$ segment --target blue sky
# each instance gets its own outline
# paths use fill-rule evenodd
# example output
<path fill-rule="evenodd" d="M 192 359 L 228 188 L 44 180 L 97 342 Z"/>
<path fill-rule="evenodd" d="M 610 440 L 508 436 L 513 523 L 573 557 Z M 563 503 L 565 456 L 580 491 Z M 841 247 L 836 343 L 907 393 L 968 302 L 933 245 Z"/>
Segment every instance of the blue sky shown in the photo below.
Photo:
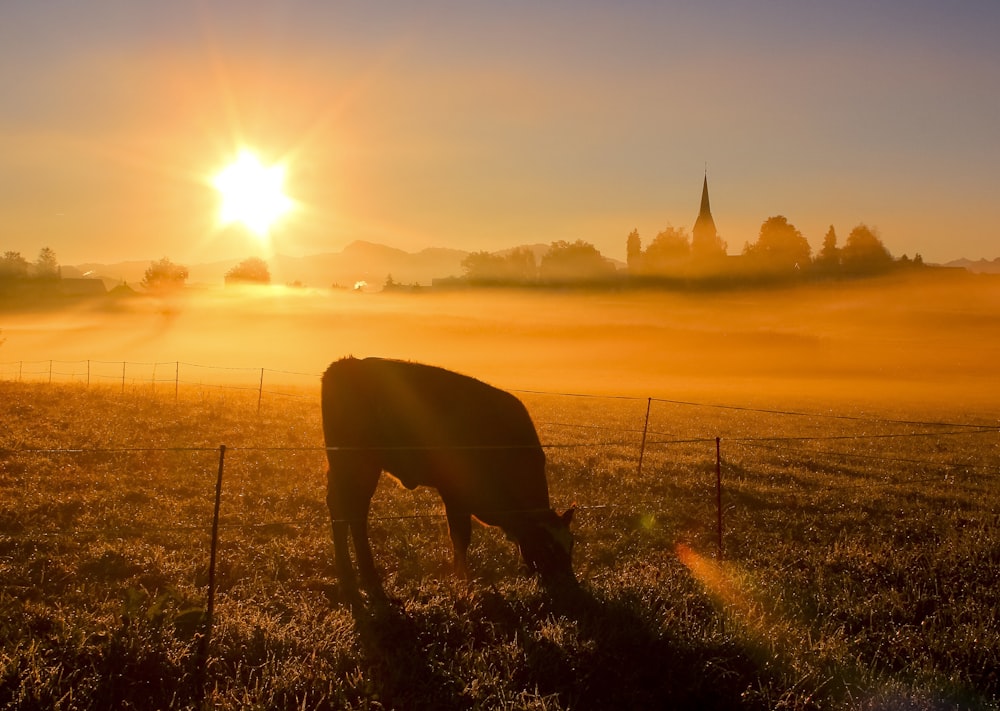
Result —
<path fill-rule="evenodd" d="M 368 239 L 411 250 L 432 246 L 493 250 L 530 242 L 585 239 L 612 257 L 623 258 L 626 235 L 636 227 L 646 243 L 668 224 L 690 230 L 697 213 L 703 171 L 707 164 L 715 221 L 731 252 L 738 252 L 769 215 L 784 214 L 817 248 L 831 223 L 842 240 L 860 221 L 875 226 L 894 255 L 921 253 L 929 261 L 1000 255 L 1000 4 L 989 2 L 543 2 L 464 3 L 210 2 L 7 2 L 0 7 L 0 245 L 31 256 L 50 245 L 64 263 L 156 258 L 199 261 L 274 251 L 296 254 L 338 250 L 354 239 Z M 243 143 L 288 166 L 288 191 L 302 208 L 275 229 L 268 244 L 214 222 L 217 201 L 208 180 Z"/>

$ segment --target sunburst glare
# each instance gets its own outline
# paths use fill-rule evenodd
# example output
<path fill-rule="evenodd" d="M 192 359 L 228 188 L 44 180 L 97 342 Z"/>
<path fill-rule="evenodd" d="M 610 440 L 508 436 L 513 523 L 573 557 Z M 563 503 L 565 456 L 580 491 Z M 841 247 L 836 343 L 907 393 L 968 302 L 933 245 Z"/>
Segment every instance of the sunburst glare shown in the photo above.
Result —
<path fill-rule="evenodd" d="M 281 165 L 265 166 L 253 152 L 245 149 L 238 154 L 237 158 L 214 178 L 213 184 L 222 196 L 219 217 L 221 224 L 241 223 L 260 238 L 267 236 L 274 224 L 292 208 L 293 202 L 284 192 L 285 167 Z"/>

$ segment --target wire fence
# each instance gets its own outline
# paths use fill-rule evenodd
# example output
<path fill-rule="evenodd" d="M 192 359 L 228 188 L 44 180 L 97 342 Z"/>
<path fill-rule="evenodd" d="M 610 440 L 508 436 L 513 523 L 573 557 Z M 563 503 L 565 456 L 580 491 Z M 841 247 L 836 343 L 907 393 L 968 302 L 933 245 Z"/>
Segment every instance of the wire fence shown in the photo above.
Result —
<path fill-rule="evenodd" d="M 535 422 L 550 437 L 540 445 L 547 451 L 616 449 L 633 458 L 637 478 L 641 481 L 650 456 L 661 453 L 655 467 L 663 468 L 663 451 L 680 447 L 698 447 L 706 476 L 715 474 L 714 500 L 718 531 L 718 556 L 722 555 L 724 526 L 723 487 L 725 471 L 746 469 L 746 460 L 763 452 L 808 466 L 836 466 L 845 462 L 876 463 L 907 468 L 907 475 L 880 482 L 881 487 L 898 486 L 975 473 L 993 479 L 1000 471 L 996 458 L 976 458 L 975 451 L 996 449 L 999 431 L 996 423 L 933 421 L 751 407 L 660 398 L 526 390 L 512 390 L 522 396 L 585 399 L 599 404 L 614 401 L 645 406 L 640 427 L 638 406 L 634 426 L 543 420 Z M 271 369 L 209 366 L 179 361 L 142 362 L 86 360 L 74 361 L 41 360 L 0 363 L 0 379 L 32 383 L 75 383 L 89 387 L 109 384 L 124 395 L 127 386 L 140 387 L 132 392 L 164 393 L 178 400 L 181 387 L 230 389 L 255 395 L 258 414 L 265 395 L 315 398 L 320 374 Z M 813 422 L 836 421 L 860 427 L 861 431 L 827 434 L 801 433 L 760 434 L 735 431 L 707 436 L 693 436 L 651 428 L 651 423 L 666 419 L 654 407 L 774 417 L 783 422 L 796 418 Z M 184 446 L 74 447 L 22 447 L 0 450 L 3 457 L 41 455 L 97 455 L 170 453 L 191 454 L 221 451 L 213 447 Z M 939 442 L 944 438 L 964 438 L 972 440 L 962 461 L 932 456 L 923 457 L 893 453 L 891 443 L 925 439 Z M 308 517 L 264 522 L 215 522 L 221 529 L 328 525 L 328 518 L 315 514 Z M 319 453 L 328 448 L 317 446 L 222 446 L 219 464 L 220 478 L 225 452 Z M 300 378 L 305 385 L 298 391 L 272 390 L 264 385 L 270 376 Z M 63 531 L 42 530 L 17 532 L 0 530 L 0 537 L 62 535 Z M 582 510 L 613 510 L 619 505 L 613 501 L 587 501 L 580 504 Z M 373 516 L 374 520 L 445 516 L 441 511 L 431 513 Z M 828 489 L 861 488 L 868 483 L 826 483 Z M 512 449 L 508 445 L 464 449 Z M 836 444 L 855 446 L 853 451 L 837 448 Z M 177 531 L 196 529 L 197 525 L 177 527 Z M 123 534 L 135 531 L 133 527 L 119 530 Z"/>
<path fill-rule="evenodd" d="M 725 556 L 728 521 L 748 514 L 738 509 L 749 490 L 760 491 L 767 486 L 842 493 L 899 490 L 929 482 L 972 487 L 971 498 L 981 498 L 983 486 L 993 488 L 1000 470 L 1000 429 L 995 422 L 929 421 L 748 407 L 650 397 L 610 396 L 514 389 L 521 397 L 587 400 L 600 412 L 612 402 L 628 407 L 628 416 L 610 423 L 565 418 L 536 418 L 544 449 L 553 458 L 582 456 L 592 452 L 615 451 L 620 467 L 615 471 L 625 480 L 628 469 L 634 470 L 633 486 L 649 493 L 623 503 L 612 498 L 576 500 L 575 492 L 565 492 L 583 513 L 612 515 L 621 509 L 661 512 L 665 485 L 671 485 L 672 468 L 683 459 L 693 481 L 686 505 L 698 510 L 704 534 L 711 533 L 719 560 Z M 292 515 L 263 516 L 249 504 L 229 513 L 223 505 L 224 478 L 235 457 L 251 458 L 259 455 L 322 456 L 330 447 L 252 444 L 240 446 L 7 446 L 0 437 L 0 477 L 10 462 L 41 457 L 104 459 L 130 457 L 178 456 L 192 472 L 183 486 L 213 503 L 210 513 L 203 505 L 186 511 L 191 518 L 180 517 L 110 522 L 99 527 L 75 526 L 72 504 L 64 517 L 57 503 L 47 524 L 15 524 L 0 517 L 0 544 L 72 539 L 75 543 L 90 537 L 147 540 L 170 534 L 186 534 L 184 546 L 191 546 L 190 533 L 199 533 L 198 553 L 207 560 L 206 605 L 198 658 L 201 677 L 206 673 L 218 580 L 219 542 L 229 530 L 278 533 L 297 528 L 319 530 L 332 524 L 324 502 L 302 506 Z M 183 362 L 71 361 L 0 362 L 0 380 L 47 384 L 68 383 L 179 399 L 183 388 L 210 388 L 255 395 L 258 415 L 265 396 L 317 398 L 320 375 L 262 368 L 222 368 Z M 369 518 L 378 521 L 445 519 L 438 504 L 435 509 L 376 510 Z M 745 415 L 771 419 L 772 432 L 747 431 L 745 424 L 724 418 Z M 271 384 L 300 378 L 299 388 L 279 389 Z M 706 420 L 675 415 L 695 411 L 719 416 Z M 449 449 L 503 450 L 516 446 L 449 447 Z M 867 470 L 875 464 L 892 474 L 873 478 Z M 828 431 L 834 421 L 849 431 Z M 239 498 L 261 495 L 241 490 Z M 439 447 L 395 448 L 425 451 Z M 208 495 L 214 473 L 214 497 Z M 762 452 L 772 461 L 761 463 Z"/>
<path fill-rule="evenodd" d="M 993 476 L 1000 470 L 995 462 L 943 462 L 939 459 L 906 457 L 871 451 L 842 451 L 828 448 L 828 443 L 879 443 L 926 438 L 977 437 L 999 434 L 997 424 L 883 418 L 844 414 L 761 408 L 661 398 L 514 389 L 518 395 L 626 402 L 645 404 L 645 415 L 641 427 L 612 426 L 587 422 L 538 421 L 539 429 L 584 432 L 595 437 L 570 437 L 570 441 L 546 441 L 541 446 L 546 450 L 620 448 L 635 449 L 636 474 L 641 478 L 647 453 L 680 445 L 704 445 L 707 451 L 716 450 L 712 468 L 721 470 L 725 455 L 735 462 L 738 453 L 748 450 L 762 450 L 817 460 L 854 460 L 940 469 L 977 470 Z M 312 398 L 317 394 L 320 374 L 264 368 L 211 366 L 179 361 L 144 362 L 88 360 L 0 361 L 0 380 L 34 383 L 73 383 L 96 387 L 109 384 L 123 394 L 130 385 L 134 392 L 165 393 L 178 400 L 182 388 L 210 388 L 255 394 L 258 414 L 265 395 Z M 841 421 L 869 428 L 906 428 L 901 431 L 854 432 L 843 434 L 732 434 L 705 436 L 681 436 L 650 427 L 654 405 L 789 418 L 805 418 L 811 421 Z M 216 452 L 216 448 L 175 446 L 161 447 L 134 446 L 130 447 L 23 447 L 16 450 L 1 450 L 7 454 L 95 454 L 171 452 Z M 230 452 L 324 452 L 324 447 L 227 446 Z M 303 385 L 295 391 L 271 389 L 265 382 L 289 382 L 289 378 L 298 378 Z M 614 509 L 614 502 L 598 502 L 581 508 Z M 246 526 L 263 528 L 274 523 L 253 523 Z M 282 526 L 304 521 L 281 521 Z M 511 449 L 507 446 L 495 446 L 490 449 Z M 224 528 L 239 524 L 225 523 Z"/>
<path fill-rule="evenodd" d="M 258 411 L 265 396 L 289 398 L 310 398 L 318 389 L 320 375 L 286 370 L 251 367 L 214 366 L 180 361 L 113 361 L 89 360 L 61 360 L 9 361 L 0 362 L 0 380 L 54 384 L 63 383 L 116 388 L 123 394 L 127 390 L 172 395 L 176 402 L 183 390 L 226 390 L 256 395 Z"/>

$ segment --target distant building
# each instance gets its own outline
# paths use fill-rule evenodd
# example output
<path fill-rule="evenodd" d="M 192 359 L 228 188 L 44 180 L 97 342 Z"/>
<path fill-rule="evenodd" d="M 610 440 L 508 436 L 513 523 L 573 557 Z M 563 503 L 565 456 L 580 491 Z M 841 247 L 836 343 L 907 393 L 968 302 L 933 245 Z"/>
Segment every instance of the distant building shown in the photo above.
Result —
<path fill-rule="evenodd" d="M 726 245 L 720 238 L 711 212 L 706 172 L 704 180 L 699 214 L 694 225 L 692 235 L 692 257 L 697 261 L 725 256 Z"/>
<path fill-rule="evenodd" d="M 115 298 L 131 298 L 137 296 L 138 294 L 135 290 L 124 282 L 120 283 L 108 291 L 108 295 Z"/>
<path fill-rule="evenodd" d="M 101 279 L 83 278 L 63 278 L 54 283 L 60 296 L 79 298 L 104 296 L 107 292 L 106 287 Z"/>

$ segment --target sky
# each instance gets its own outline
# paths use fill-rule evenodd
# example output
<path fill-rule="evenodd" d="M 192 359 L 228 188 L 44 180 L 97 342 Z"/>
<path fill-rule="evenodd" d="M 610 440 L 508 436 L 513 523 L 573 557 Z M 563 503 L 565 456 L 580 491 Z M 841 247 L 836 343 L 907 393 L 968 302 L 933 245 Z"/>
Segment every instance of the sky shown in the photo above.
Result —
<path fill-rule="evenodd" d="M 843 0 L 658 0 L 339 2 L 331 0 L 252 1 L 2 0 L 0 4 L 0 251 L 16 250 L 32 261 L 43 246 L 53 248 L 61 264 L 168 258 L 185 264 L 279 253 L 297 256 L 336 251 L 359 238 L 414 252 L 430 246 L 493 251 L 524 244 L 583 239 L 613 258 L 624 259 L 627 234 L 637 228 L 645 245 L 667 226 L 692 230 L 707 169 L 713 216 L 730 253 L 739 253 L 769 216 L 785 215 L 818 250 L 831 224 L 841 241 L 861 222 L 875 228 L 894 256 L 921 254 L 926 261 L 1000 257 L 1000 4 L 993 0 Z M 286 169 L 285 190 L 296 206 L 263 240 L 239 226 L 219 226 L 219 196 L 211 180 L 245 146 Z"/>

